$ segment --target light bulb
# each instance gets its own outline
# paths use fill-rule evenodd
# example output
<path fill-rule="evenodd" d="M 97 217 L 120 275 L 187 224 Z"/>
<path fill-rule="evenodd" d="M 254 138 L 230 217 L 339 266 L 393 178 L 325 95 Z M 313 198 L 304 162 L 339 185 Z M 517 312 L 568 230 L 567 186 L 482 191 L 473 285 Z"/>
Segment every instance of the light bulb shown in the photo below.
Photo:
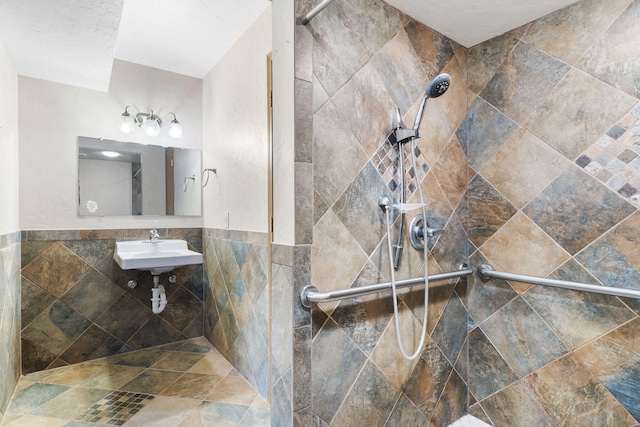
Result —
<path fill-rule="evenodd" d="M 177 120 L 178 119 L 174 119 L 170 124 L 168 133 L 170 137 L 174 139 L 178 139 L 182 138 L 183 134 L 183 129 L 181 125 Z"/>
<path fill-rule="evenodd" d="M 126 108 L 125 111 L 121 116 L 119 130 L 124 133 L 130 133 L 134 131 L 134 120 L 132 116 L 127 112 Z"/>
<path fill-rule="evenodd" d="M 145 134 L 149 136 L 159 136 L 160 134 L 160 126 L 155 115 L 149 115 L 145 120 L 143 126 Z"/>

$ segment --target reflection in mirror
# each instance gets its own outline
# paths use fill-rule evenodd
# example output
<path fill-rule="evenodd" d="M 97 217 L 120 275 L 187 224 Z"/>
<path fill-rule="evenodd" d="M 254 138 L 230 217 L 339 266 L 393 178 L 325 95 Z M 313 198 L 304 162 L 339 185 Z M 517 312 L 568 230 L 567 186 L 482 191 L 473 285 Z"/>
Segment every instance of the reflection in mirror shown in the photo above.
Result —
<path fill-rule="evenodd" d="M 198 150 L 156 146 L 84 137 L 78 137 L 78 161 L 79 216 L 175 215 L 180 216 L 201 216 L 201 187 L 199 170 L 201 170 L 201 152 Z"/>

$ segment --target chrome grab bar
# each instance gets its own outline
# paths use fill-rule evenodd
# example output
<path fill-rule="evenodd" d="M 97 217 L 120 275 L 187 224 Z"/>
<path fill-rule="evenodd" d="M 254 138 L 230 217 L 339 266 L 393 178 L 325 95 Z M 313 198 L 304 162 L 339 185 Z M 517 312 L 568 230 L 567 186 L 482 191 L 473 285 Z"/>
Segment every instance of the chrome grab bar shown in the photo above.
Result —
<path fill-rule="evenodd" d="M 306 14 L 300 18 L 300 22 L 304 25 L 307 25 L 312 18 L 314 17 L 332 2 L 334 0 L 322 0 L 319 4 L 314 7 Z"/>
<path fill-rule="evenodd" d="M 535 277 L 495 271 L 488 264 L 482 264 L 477 269 L 478 274 L 481 279 L 486 280 L 493 278 L 528 283 L 538 285 L 555 287 L 573 290 L 590 292 L 608 295 L 640 299 L 640 289 L 636 290 L 632 289 L 619 288 L 608 286 L 588 284 L 577 282 Z"/>
<path fill-rule="evenodd" d="M 309 285 L 304 288 L 301 293 L 301 302 L 304 307 L 311 308 L 318 303 L 330 302 L 349 298 L 353 298 L 365 295 L 391 290 L 391 282 L 370 285 L 328 292 L 319 292 L 315 286 Z M 434 282 L 469 276 L 475 271 L 465 264 L 460 267 L 460 270 L 431 275 L 428 278 L 429 282 Z M 396 281 L 396 288 L 398 289 L 420 284 L 424 284 L 424 277 L 418 277 L 414 278 L 406 279 Z"/>

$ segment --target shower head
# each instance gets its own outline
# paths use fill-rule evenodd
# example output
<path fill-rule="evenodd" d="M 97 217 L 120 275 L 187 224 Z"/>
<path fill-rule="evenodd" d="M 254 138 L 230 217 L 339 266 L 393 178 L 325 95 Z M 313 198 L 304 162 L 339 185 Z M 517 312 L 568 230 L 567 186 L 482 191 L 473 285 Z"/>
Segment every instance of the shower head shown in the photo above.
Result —
<path fill-rule="evenodd" d="M 418 112 L 414 124 L 413 129 L 417 134 L 419 130 L 420 125 L 426 105 L 428 99 L 438 97 L 442 95 L 446 92 L 449 87 L 451 83 L 451 78 L 449 74 L 444 73 L 437 76 L 430 82 L 424 95 Z"/>
<path fill-rule="evenodd" d="M 426 91 L 425 97 L 431 98 L 435 98 L 440 96 L 444 94 L 447 90 L 451 82 L 451 78 L 449 74 L 444 73 L 437 76 L 431 81 Z"/>

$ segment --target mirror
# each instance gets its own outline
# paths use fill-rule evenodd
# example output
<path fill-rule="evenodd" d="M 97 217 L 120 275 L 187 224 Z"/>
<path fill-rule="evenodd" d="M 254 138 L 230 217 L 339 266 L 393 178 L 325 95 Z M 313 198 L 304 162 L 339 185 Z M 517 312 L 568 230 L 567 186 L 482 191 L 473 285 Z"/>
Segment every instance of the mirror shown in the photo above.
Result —
<path fill-rule="evenodd" d="M 78 212 L 80 216 L 112 216 L 151 215 L 200 216 L 202 207 L 201 200 L 201 154 L 199 150 L 157 146 L 83 137 L 78 137 L 78 144 Z"/>

